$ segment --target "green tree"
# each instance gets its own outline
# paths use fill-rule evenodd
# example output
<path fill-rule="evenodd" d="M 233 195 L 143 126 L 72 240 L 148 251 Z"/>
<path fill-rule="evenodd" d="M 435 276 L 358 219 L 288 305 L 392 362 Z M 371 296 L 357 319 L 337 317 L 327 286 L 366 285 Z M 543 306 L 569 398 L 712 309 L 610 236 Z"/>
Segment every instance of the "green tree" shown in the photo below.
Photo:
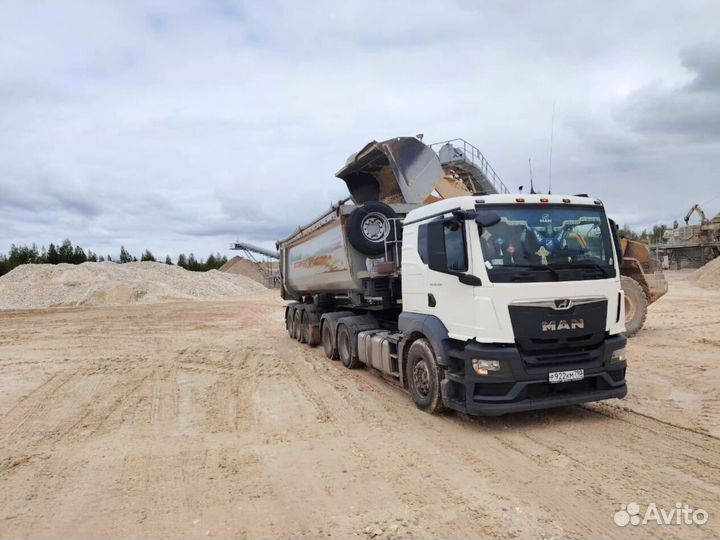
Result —
<path fill-rule="evenodd" d="M 141 261 L 150 261 L 154 262 L 157 260 L 154 256 L 150 251 L 146 249 L 142 254 L 141 257 Z"/>
<path fill-rule="evenodd" d="M 181 253 L 178 257 L 177 264 L 177 266 L 181 267 L 185 269 L 188 269 L 188 263 L 185 254 Z"/>
<path fill-rule="evenodd" d="M 58 250 L 59 258 L 59 262 L 64 263 L 73 263 L 73 252 L 74 252 L 72 244 L 69 239 L 65 239 Z"/>
<path fill-rule="evenodd" d="M 83 249 L 79 246 L 75 246 L 71 260 L 72 264 L 80 264 L 87 261 L 87 256 Z"/>
<path fill-rule="evenodd" d="M 193 271 L 199 271 L 200 269 L 200 264 L 195 257 L 193 253 L 190 253 L 188 257 L 187 265 L 187 269 Z"/>
<path fill-rule="evenodd" d="M 217 260 L 215 256 L 211 253 L 208 257 L 204 265 L 204 270 L 209 270 L 217 268 Z"/>
<path fill-rule="evenodd" d="M 173 265 L 173 263 L 169 255 L 166 255 L 165 262 L 166 265 Z"/>
<path fill-rule="evenodd" d="M 119 260 L 120 263 L 128 263 L 133 261 L 133 258 L 131 254 L 125 249 L 123 245 L 121 245 L 121 248 Z"/>
<path fill-rule="evenodd" d="M 98 260 L 98 262 L 104 262 L 105 260 L 105 258 L 101 255 Z"/>
<path fill-rule="evenodd" d="M 626 225 L 624 225 L 619 229 L 619 234 L 621 238 L 626 238 L 630 240 L 638 240 L 639 238 L 638 234 L 636 233 Z"/>
<path fill-rule="evenodd" d="M 49 246 L 47 256 L 47 262 L 50 264 L 58 264 L 60 261 L 60 257 L 57 248 L 52 242 Z"/>

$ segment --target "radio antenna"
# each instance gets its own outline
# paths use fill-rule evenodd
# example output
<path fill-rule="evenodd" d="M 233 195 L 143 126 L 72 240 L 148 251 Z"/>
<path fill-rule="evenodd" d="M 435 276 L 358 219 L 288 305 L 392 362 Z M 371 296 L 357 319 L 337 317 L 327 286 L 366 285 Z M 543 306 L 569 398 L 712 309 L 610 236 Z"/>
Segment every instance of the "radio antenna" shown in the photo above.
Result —
<path fill-rule="evenodd" d="M 553 103 L 552 117 L 551 124 L 551 132 L 549 154 L 549 162 L 548 183 L 549 185 L 548 190 L 548 194 L 551 194 L 552 184 L 552 160 L 553 148 L 554 128 L 555 106 L 555 100 Z"/>
<path fill-rule="evenodd" d="M 533 182 L 531 157 L 528 159 L 529 163 L 530 185 L 531 186 L 530 191 L 531 194 L 535 194 Z"/>

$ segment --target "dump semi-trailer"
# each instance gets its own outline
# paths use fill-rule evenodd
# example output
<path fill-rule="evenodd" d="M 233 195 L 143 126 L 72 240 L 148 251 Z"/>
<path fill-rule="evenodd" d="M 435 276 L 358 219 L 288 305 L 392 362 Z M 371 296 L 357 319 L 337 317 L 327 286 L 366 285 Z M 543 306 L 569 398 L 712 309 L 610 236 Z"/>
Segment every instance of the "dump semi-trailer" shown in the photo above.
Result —
<path fill-rule="evenodd" d="M 366 365 L 400 381 L 420 409 L 434 413 L 446 408 L 482 415 L 495 415 L 626 396 L 625 369 L 624 301 L 620 283 L 621 254 L 616 224 L 607 218 L 601 201 L 581 196 L 510 194 L 454 197 L 426 204 L 438 168 L 418 139 L 402 138 L 370 145 L 352 157 L 338 175 L 347 182 L 351 197 L 279 242 L 282 297 L 294 301 L 285 308 L 288 335 L 312 346 L 321 344 L 327 356 L 351 369 Z"/>

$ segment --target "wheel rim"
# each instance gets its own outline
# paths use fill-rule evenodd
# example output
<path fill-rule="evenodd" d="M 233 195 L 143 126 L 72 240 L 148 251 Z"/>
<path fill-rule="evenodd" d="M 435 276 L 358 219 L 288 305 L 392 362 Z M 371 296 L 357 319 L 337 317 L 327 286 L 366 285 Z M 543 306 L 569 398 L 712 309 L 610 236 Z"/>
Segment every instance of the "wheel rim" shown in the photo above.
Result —
<path fill-rule="evenodd" d="M 387 236 L 389 232 L 389 223 L 386 217 L 382 214 L 375 212 L 369 214 L 363 219 L 361 227 L 364 237 L 375 243 L 383 241 Z"/>
<path fill-rule="evenodd" d="M 416 362 L 413 367 L 413 380 L 414 386 L 418 393 L 424 397 L 428 396 L 430 392 L 430 374 L 428 368 L 424 359 L 420 358 Z"/>
<path fill-rule="evenodd" d="M 635 305 L 633 301 L 631 300 L 626 296 L 625 297 L 624 302 L 626 314 L 626 320 L 631 320 L 634 318 L 635 314 Z"/>

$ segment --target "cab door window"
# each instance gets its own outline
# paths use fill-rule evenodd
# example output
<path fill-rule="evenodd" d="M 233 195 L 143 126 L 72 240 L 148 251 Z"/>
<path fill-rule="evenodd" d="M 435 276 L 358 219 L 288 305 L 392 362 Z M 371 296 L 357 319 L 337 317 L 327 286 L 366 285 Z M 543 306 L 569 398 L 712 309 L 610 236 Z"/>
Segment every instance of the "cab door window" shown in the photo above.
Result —
<path fill-rule="evenodd" d="M 435 271 L 453 274 L 467 272 L 468 266 L 467 247 L 463 223 L 455 220 L 448 220 L 444 221 L 437 221 L 427 224 L 427 233 L 420 235 L 419 251 L 424 261 L 427 256 L 429 268 Z"/>

